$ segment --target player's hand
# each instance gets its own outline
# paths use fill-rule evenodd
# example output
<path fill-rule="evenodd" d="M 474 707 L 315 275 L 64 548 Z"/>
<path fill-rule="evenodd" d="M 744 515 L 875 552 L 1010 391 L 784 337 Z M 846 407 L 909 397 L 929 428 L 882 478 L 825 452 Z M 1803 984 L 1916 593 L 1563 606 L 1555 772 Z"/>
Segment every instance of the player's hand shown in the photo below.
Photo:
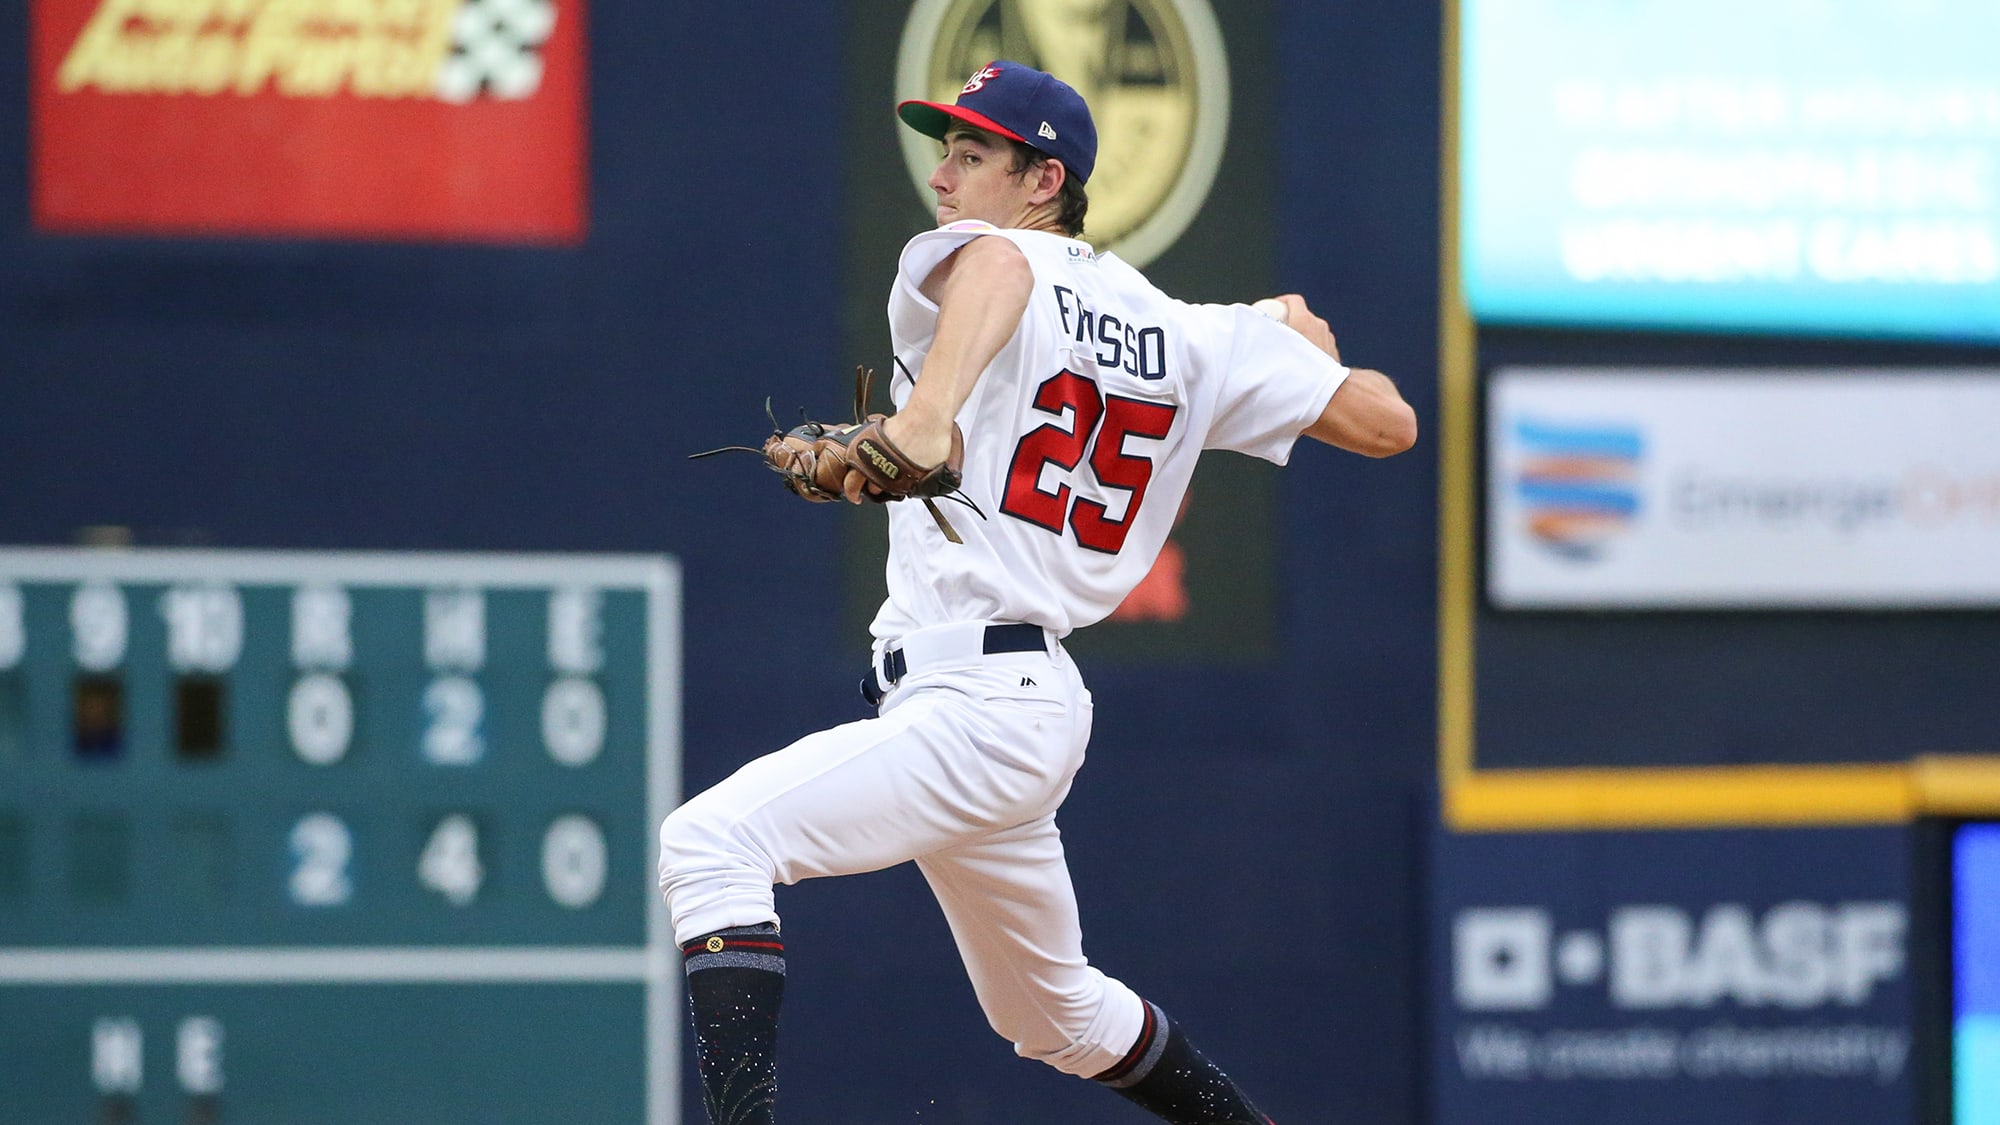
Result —
<path fill-rule="evenodd" d="M 919 466 L 935 466 L 943 463 L 951 457 L 955 446 L 954 427 L 950 419 L 945 419 L 942 425 L 928 425 L 914 412 L 906 410 L 886 419 L 883 424 L 883 433 L 910 461 Z"/>
<path fill-rule="evenodd" d="M 1281 295 L 1275 299 L 1283 303 L 1286 309 L 1285 324 L 1295 330 L 1337 362 L 1341 362 L 1335 338 L 1327 322 L 1310 309 L 1302 296 L 1294 293 Z"/>

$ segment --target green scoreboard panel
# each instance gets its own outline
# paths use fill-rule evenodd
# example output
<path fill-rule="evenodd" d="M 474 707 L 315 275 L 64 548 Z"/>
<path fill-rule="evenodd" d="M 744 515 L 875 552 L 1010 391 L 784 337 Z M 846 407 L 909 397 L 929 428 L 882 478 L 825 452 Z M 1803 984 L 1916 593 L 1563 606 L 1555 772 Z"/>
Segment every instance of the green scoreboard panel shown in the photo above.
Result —
<path fill-rule="evenodd" d="M 679 797 L 679 572 L 660 557 L 0 549 L 0 1124 L 227 1122 L 315 1125 L 678 1121 L 678 962 L 650 866 L 652 830 Z"/>

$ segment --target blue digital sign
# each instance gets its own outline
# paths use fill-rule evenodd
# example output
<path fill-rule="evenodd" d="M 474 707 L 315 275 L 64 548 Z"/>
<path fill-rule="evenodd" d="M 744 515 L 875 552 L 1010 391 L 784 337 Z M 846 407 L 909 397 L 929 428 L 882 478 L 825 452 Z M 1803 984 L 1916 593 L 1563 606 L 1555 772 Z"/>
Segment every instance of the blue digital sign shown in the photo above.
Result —
<path fill-rule="evenodd" d="M 1463 284 L 1472 315 L 1485 323 L 1563 324 L 2000 341 L 2000 71 L 1992 60 L 2000 35 L 2000 7 L 1989 0 L 1805 0 L 1747 4 L 1728 0 L 1462 0 L 1460 175 Z"/>
<path fill-rule="evenodd" d="M 2000 1125 L 2000 824 L 1975 824 L 1958 829 L 1953 849 L 1954 1113 L 1954 1125 Z"/>

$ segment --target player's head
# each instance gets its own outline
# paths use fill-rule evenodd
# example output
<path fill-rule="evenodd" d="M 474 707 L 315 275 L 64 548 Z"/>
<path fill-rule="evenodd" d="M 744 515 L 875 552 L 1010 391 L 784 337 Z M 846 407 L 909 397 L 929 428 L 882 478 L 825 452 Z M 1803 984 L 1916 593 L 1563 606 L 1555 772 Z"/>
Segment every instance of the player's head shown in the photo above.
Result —
<path fill-rule="evenodd" d="M 1074 89 L 1048 73 L 1012 61 L 995 60 L 973 74 L 953 104 L 915 100 L 902 102 L 897 109 L 902 120 L 920 133 L 947 143 L 948 156 L 955 137 L 991 138 L 989 143 L 1006 146 L 1010 175 L 1031 180 L 1046 179 L 1051 162 L 1060 166 L 1059 188 L 1050 204 L 1056 227 L 1073 236 L 1081 232 L 1088 200 L 1083 187 L 1094 168 L 1097 143 L 1095 127 L 1086 103 Z M 965 213 L 959 208 L 946 206 L 946 197 L 957 192 L 939 185 L 939 174 L 933 174 L 932 187 L 940 193 L 939 222 L 959 218 L 982 218 L 1007 226 L 1002 216 Z"/>

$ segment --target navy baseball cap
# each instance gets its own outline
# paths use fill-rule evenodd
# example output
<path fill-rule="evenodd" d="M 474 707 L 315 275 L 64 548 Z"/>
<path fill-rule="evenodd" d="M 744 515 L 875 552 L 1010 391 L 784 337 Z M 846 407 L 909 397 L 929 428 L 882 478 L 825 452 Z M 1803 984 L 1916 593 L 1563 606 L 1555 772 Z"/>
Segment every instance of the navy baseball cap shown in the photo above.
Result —
<path fill-rule="evenodd" d="M 1073 88 L 1046 72 L 1009 60 L 995 60 L 972 75 L 953 104 L 913 100 L 898 105 L 899 118 L 922 134 L 942 141 L 955 119 L 1026 144 L 1060 161 L 1080 183 L 1087 182 L 1094 167 L 1097 145 L 1096 129 L 1086 103 Z"/>

